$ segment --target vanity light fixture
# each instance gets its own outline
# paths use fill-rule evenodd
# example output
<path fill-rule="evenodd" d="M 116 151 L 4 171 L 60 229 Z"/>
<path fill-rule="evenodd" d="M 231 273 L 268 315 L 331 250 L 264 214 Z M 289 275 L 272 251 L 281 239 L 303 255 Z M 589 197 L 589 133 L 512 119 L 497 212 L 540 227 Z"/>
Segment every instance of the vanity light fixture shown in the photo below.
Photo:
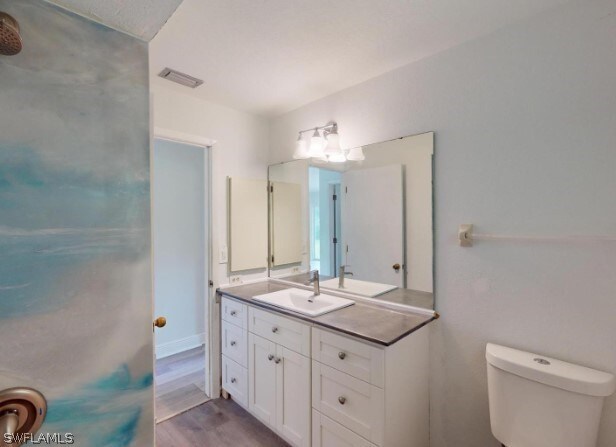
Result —
<path fill-rule="evenodd" d="M 349 151 L 343 149 L 340 144 L 340 138 L 337 123 L 332 121 L 323 126 L 313 128 L 299 131 L 298 138 L 293 156 L 294 159 L 307 159 L 312 158 L 316 161 L 336 163 L 343 163 L 348 160 L 353 161 L 361 161 L 365 159 L 362 147 L 354 148 Z M 303 139 L 303 133 L 312 132 L 310 140 Z"/>
<path fill-rule="evenodd" d="M 325 143 L 324 139 L 320 133 L 319 128 L 315 128 L 312 136 L 310 140 L 310 144 L 309 153 L 311 157 L 316 158 L 323 158 L 325 155 L 324 149 Z"/>
<path fill-rule="evenodd" d="M 296 148 L 294 153 L 293 156 L 294 159 L 306 159 L 310 158 L 310 156 L 308 150 L 306 141 L 302 138 L 302 134 L 300 132 L 296 144 Z"/>
<path fill-rule="evenodd" d="M 336 122 L 334 123 L 330 132 L 326 136 L 327 144 L 324 151 L 325 155 L 330 156 L 340 156 L 344 157 L 344 154 L 340 145 L 339 136 Z"/>

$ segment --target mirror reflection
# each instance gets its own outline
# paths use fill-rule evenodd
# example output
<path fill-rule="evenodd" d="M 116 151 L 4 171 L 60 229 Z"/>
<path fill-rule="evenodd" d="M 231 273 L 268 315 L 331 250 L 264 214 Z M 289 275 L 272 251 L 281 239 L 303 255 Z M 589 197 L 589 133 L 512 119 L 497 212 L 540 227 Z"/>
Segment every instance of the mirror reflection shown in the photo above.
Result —
<path fill-rule="evenodd" d="M 341 163 L 326 163 L 318 159 L 296 160 L 269 167 L 270 192 L 270 276 L 296 282 L 306 283 L 309 279 L 308 271 L 319 271 L 321 288 L 433 309 L 433 172 L 434 132 L 363 146 L 363 160 L 348 161 Z"/>

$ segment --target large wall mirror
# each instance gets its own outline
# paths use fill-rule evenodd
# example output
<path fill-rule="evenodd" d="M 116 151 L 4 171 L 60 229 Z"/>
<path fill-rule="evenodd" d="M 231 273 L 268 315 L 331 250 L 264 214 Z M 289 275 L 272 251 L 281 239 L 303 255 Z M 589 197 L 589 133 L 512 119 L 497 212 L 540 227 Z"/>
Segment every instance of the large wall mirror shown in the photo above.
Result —
<path fill-rule="evenodd" d="M 363 146 L 364 160 L 339 163 L 324 163 L 313 159 L 292 161 L 269 166 L 270 196 L 269 205 L 270 276 L 296 282 L 307 283 L 309 270 L 319 270 L 322 288 L 433 309 L 433 176 L 434 132 Z"/>

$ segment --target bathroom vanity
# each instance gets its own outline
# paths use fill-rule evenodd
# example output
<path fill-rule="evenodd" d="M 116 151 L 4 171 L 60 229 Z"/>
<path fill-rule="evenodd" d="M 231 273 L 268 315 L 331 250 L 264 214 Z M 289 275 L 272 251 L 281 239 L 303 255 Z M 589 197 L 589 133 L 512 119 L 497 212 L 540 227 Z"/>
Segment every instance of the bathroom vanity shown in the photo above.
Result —
<path fill-rule="evenodd" d="M 355 304 L 317 317 L 305 316 L 256 300 L 255 296 L 284 290 L 293 286 L 272 280 L 221 289 L 222 383 L 224 392 L 292 445 L 305 447 L 372 446 L 402 446 L 425 447 L 429 445 L 428 334 L 426 325 L 437 317 L 434 312 L 396 309 L 357 298 Z"/>

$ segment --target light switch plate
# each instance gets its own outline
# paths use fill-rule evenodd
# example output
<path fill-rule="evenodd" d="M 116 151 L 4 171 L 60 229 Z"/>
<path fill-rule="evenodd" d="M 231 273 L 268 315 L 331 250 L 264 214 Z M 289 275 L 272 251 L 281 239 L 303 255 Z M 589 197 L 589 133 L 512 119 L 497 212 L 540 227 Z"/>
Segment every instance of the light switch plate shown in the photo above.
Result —
<path fill-rule="evenodd" d="M 228 261 L 228 250 L 226 245 L 224 246 L 222 246 L 219 251 L 219 263 L 222 264 L 226 264 Z"/>

